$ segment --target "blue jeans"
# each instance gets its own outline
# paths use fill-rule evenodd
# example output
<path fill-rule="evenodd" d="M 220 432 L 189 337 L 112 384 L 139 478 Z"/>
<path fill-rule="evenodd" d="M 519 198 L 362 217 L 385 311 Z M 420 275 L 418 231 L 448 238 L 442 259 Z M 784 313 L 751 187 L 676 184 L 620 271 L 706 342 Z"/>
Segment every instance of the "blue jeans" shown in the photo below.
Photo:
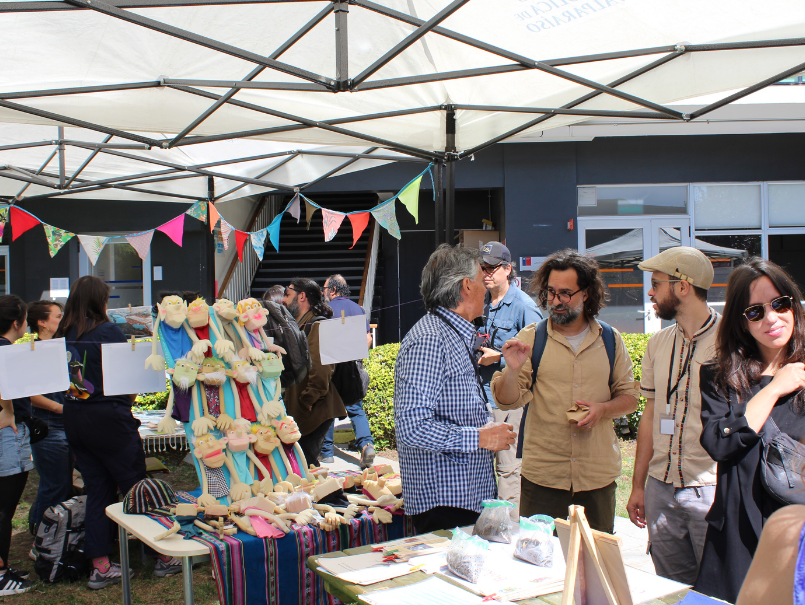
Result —
<path fill-rule="evenodd" d="M 355 432 L 355 439 L 358 449 L 362 450 L 365 445 L 373 443 L 372 437 L 368 421 L 362 406 L 362 402 L 358 401 L 356 404 L 345 406 L 350 420 L 352 422 Z M 334 421 L 330 427 L 323 444 L 320 455 L 323 458 L 329 458 L 333 457 L 334 430 Z"/>
<path fill-rule="evenodd" d="M 37 443 L 31 445 L 34 464 L 40 479 L 39 486 L 35 502 L 31 509 L 29 517 L 29 524 L 31 531 L 35 532 L 38 525 L 47 509 L 68 499 L 72 483 L 72 454 L 68 445 L 61 414 L 54 413 L 34 407 L 33 415 L 48 423 L 48 436 Z"/>

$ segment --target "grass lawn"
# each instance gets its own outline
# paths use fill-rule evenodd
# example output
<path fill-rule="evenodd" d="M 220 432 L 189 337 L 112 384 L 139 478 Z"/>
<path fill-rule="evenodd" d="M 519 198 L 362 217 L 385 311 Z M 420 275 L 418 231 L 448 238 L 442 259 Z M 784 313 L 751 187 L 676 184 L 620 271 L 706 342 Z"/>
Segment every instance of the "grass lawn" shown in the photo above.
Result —
<path fill-rule="evenodd" d="M 28 513 L 35 499 L 39 481 L 36 472 L 32 471 L 29 475 L 26 488 L 13 520 L 13 533 L 9 558 L 9 563 L 12 567 L 31 571 L 31 579 L 34 583 L 32 590 L 24 594 L 0 598 L 0 605 L 105 605 L 111 603 L 122 603 L 122 591 L 119 585 L 96 591 L 88 590 L 85 581 L 73 583 L 46 584 L 38 580 L 33 570 L 33 562 L 27 557 L 34 539 L 28 531 Z M 129 544 L 131 567 L 136 571 L 132 583 L 132 598 L 134 605 L 179 605 L 183 604 L 182 574 L 166 578 L 157 578 L 152 575 L 155 559 L 151 556 L 147 557 L 143 565 L 139 541 L 132 539 Z M 193 490 L 198 484 L 194 468 L 181 462 L 188 452 L 169 449 L 156 455 L 170 470 L 171 474 L 156 474 L 155 477 L 163 479 L 179 490 Z M 194 568 L 194 592 L 196 605 L 213 605 L 218 603 L 217 591 L 208 562 Z M 113 559 L 119 560 L 119 554 L 115 552 Z"/>
<path fill-rule="evenodd" d="M 626 508 L 631 491 L 635 460 L 636 440 L 621 441 L 622 467 L 622 474 L 616 481 L 617 485 L 616 500 L 616 515 L 628 518 L 628 514 Z"/>

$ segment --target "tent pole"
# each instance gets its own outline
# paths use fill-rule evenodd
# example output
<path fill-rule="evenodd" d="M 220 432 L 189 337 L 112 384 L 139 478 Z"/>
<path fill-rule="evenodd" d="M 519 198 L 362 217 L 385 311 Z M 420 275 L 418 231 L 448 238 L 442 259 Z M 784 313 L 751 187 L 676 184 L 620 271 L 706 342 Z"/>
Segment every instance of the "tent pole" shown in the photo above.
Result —
<path fill-rule="evenodd" d="M 443 164 L 440 162 L 436 162 L 433 167 L 435 203 L 434 220 L 434 229 L 435 233 L 434 244 L 435 248 L 444 242 L 444 201 L 443 178 Z"/>
<path fill-rule="evenodd" d="M 347 90 L 349 86 L 348 53 L 348 16 L 349 6 L 347 0 L 333 0 L 333 8 L 335 19 L 335 74 L 336 85 L 339 90 Z"/>
<path fill-rule="evenodd" d="M 445 183 L 446 187 L 445 200 L 445 242 L 450 246 L 454 245 L 455 217 L 455 163 L 457 159 L 456 154 L 455 137 L 456 131 L 455 110 L 453 106 L 448 106 L 446 114 L 446 145 L 445 149 L 446 161 L 446 172 Z"/>

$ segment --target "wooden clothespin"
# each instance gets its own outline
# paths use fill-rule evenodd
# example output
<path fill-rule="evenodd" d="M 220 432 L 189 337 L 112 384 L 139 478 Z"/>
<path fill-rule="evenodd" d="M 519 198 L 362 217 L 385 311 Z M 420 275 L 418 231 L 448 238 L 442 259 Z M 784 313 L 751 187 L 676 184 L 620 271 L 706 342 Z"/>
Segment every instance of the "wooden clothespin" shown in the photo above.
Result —
<path fill-rule="evenodd" d="M 35 339 L 33 333 L 31 336 L 31 351 L 34 351 L 35 349 Z"/>
<path fill-rule="evenodd" d="M 132 351 L 135 351 L 135 345 L 136 343 L 134 334 L 132 334 L 131 337 L 131 343 Z"/>
<path fill-rule="evenodd" d="M 341 310 L 341 316 L 342 324 L 345 324 L 345 311 L 343 310 Z"/>
<path fill-rule="evenodd" d="M 129 313 L 132 313 L 132 306 L 129 302 L 128 307 Z"/>

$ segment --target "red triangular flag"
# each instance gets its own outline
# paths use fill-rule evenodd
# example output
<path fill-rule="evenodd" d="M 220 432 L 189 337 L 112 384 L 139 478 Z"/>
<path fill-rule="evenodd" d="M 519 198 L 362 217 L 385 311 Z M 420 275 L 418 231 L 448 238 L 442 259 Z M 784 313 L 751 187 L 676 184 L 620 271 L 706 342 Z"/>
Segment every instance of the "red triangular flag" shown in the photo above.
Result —
<path fill-rule="evenodd" d="M 213 232 L 215 227 L 218 222 L 220 216 L 218 212 L 213 203 L 209 203 L 209 221 L 210 231 Z"/>
<path fill-rule="evenodd" d="M 41 221 L 27 212 L 15 206 L 11 206 L 10 211 L 10 220 L 12 228 L 12 241 L 14 241 L 25 232 L 35 226 L 41 223 Z"/>
<path fill-rule="evenodd" d="M 249 233 L 234 229 L 235 233 L 237 254 L 240 262 L 244 261 L 243 260 L 243 251 L 245 242 L 249 239 Z"/>
<path fill-rule="evenodd" d="M 367 226 L 371 215 L 368 211 L 364 213 L 350 214 L 348 215 L 353 229 L 353 244 L 350 248 L 354 247 L 364 230 Z"/>
<path fill-rule="evenodd" d="M 166 234 L 176 244 L 181 247 L 182 245 L 184 220 L 185 214 L 183 214 L 155 229 Z"/>

